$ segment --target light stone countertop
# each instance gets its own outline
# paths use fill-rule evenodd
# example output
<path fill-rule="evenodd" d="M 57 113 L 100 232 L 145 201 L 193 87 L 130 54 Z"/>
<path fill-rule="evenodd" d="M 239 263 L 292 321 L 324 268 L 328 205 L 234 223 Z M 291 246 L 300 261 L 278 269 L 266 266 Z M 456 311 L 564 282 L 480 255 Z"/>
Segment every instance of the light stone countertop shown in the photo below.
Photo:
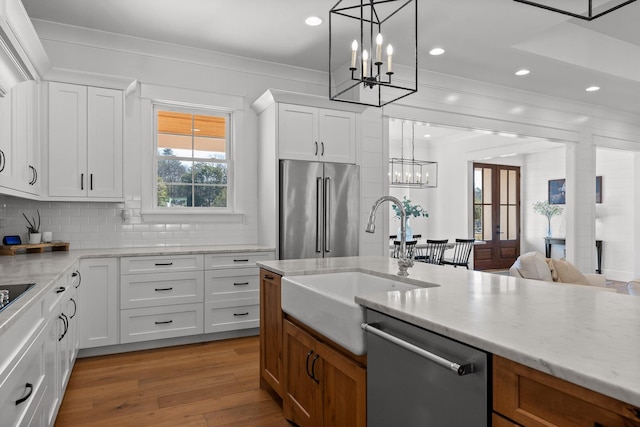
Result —
<path fill-rule="evenodd" d="M 0 288 L 2 284 L 36 283 L 36 285 L 0 312 L 0 335 L 16 321 L 32 303 L 36 301 L 77 261 L 82 258 L 122 257 L 129 256 L 178 255 L 250 252 L 275 252 L 275 248 L 270 248 L 253 245 L 207 245 L 203 246 L 148 247 L 132 248 L 115 248 L 60 251 L 48 251 L 40 254 L 36 253 L 30 254 L 19 253 L 14 256 L 0 256 Z"/>
<path fill-rule="evenodd" d="M 424 286 L 432 283 L 439 286 L 358 296 L 355 301 L 365 306 L 407 322 L 523 364 L 636 406 L 640 406 L 640 297 L 601 291 L 582 286 L 563 285 L 486 273 L 457 268 L 419 263 L 409 269 L 410 275 L 407 279 L 396 275 L 398 269 L 395 260 L 383 257 L 353 257 L 308 260 L 261 261 L 257 265 L 284 276 L 349 271 L 359 271 Z"/>

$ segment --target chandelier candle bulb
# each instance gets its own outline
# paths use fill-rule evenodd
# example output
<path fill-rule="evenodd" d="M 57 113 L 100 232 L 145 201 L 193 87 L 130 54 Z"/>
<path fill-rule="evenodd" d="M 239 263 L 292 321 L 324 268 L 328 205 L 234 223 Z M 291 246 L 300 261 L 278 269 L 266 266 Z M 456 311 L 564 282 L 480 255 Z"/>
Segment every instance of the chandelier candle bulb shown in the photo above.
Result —
<path fill-rule="evenodd" d="M 376 38 L 376 65 L 378 65 L 382 64 L 382 48 L 383 38 L 381 34 L 379 33 Z"/>
<path fill-rule="evenodd" d="M 363 68 L 362 73 L 363 77 L 368 77 L 368 60 L 369 58 L 367 50 L 363 50 L 362 55 Z"/>
<path fill-rule="evenodd" d="M 392 68 L 392 62 L 393 48 L 391 44 L 390 43 L 387 47 L 387 64 L 388 62 L 387 69 L 387 74 L 389 74 L 393 73 Z"/>
<path fill-rule="evenodd" d="M 358 44 L 357 40 L 354 40 L 351 46 L 352 50 L 351 61 L 351 69 L 354 70 L 356 69 L 356 58 L 357 54 Z"/>

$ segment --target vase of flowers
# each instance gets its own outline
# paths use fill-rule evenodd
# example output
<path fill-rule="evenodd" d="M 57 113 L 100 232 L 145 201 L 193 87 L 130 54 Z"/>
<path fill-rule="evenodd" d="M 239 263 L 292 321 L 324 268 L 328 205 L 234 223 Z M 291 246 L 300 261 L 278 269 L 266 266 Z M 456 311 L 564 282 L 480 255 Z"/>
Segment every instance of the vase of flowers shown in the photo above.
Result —
<path fill-rule="evenodd" d="M 27 222 L 27 229 L 29 233 L 29 244 L 41 244 L 41 239 L 40 226 L 41 220 L 39 210 L 37 210 L 37 222 L 34 216 L 30 220 L 23 212 L 23 216 Z"/>
<path fill-rule="evenodd" d="M 555 204 L 550 204 L 546 201 L 536 201 L 533 205 L 534 212 L 545 216 L 548 222 L 547 227 L 547 232 L 546 237 L 551 237 L 552 235 L 550 222 L 552 217 L 558 215 L 562 214 L 564 209 L 560 206 Z"/>
<path fill-rule="evenodd" d="M 406 216 L 405 229 L 406 240 L 408 241 L 413 239 L 413 233 L 409 221 L 411 217 L 428 217 L 428 213 L 418 204 L 411 204 L 411 200 L 407 199 L 406 196 L 403 196 L 402 205 L 405 211 Z M 395 213 L 396 218 L 401 219 L 401 212 L 399 207 L 392 203 L 392 207 Z M 399 238 L 401 235 L 401 227 L 399 227 L 397 234 Z"/>

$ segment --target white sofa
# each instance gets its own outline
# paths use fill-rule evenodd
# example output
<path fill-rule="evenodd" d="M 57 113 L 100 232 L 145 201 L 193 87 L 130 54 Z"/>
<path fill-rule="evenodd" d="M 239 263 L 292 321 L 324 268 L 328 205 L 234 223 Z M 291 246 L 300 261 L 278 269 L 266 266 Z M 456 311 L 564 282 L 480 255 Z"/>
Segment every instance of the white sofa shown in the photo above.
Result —
<path fill-rule="evenodd" d="M 509 271 L 511 276 L 516 277 L 553 282 L 560 284 L 582 285 L 595 287 L 599 290 L 615 291 L 616 289 L 606 288 L 606 280 L 605 276 L 598 274 L 581 273 L 578 269 L 566 260 L 547 259 L 540 252 L 530 252 L 521 255 L 511 267 Z"/>

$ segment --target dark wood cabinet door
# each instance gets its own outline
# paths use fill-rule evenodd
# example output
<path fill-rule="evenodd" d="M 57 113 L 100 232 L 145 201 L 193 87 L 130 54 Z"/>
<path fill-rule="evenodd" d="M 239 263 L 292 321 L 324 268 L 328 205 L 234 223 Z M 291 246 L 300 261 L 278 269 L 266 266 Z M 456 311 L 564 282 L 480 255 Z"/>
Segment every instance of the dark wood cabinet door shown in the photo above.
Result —
<path fill-rule="evenodd" d="M 323 427 L 366 427 L 366 369 L 326 345 L 320 344 L 319 351 L 323 360 L 322 386 L 323 390 Z"/>
<path fill-rule="evenodd" d="M 284 383 L 283 409 L 285 418 L 295 423 L 301 427 L 323 427 L 322 406 L 322 387 L 321 383 L 323 371 L 323 360 L 318 352 L 316 340 L 312 336 L 285 319 L 283 323 L 284 329 Z"/>
<path fill-rule="evenodd" d="M 283 343 L 282 332 L 283 328 L 282 323 L 281 298 L 281 276 L 275 274 L 261 268 L 260 273 L 260 377 L 262 388 L 269 387 L 282 398 L 282 349 Z"/>

